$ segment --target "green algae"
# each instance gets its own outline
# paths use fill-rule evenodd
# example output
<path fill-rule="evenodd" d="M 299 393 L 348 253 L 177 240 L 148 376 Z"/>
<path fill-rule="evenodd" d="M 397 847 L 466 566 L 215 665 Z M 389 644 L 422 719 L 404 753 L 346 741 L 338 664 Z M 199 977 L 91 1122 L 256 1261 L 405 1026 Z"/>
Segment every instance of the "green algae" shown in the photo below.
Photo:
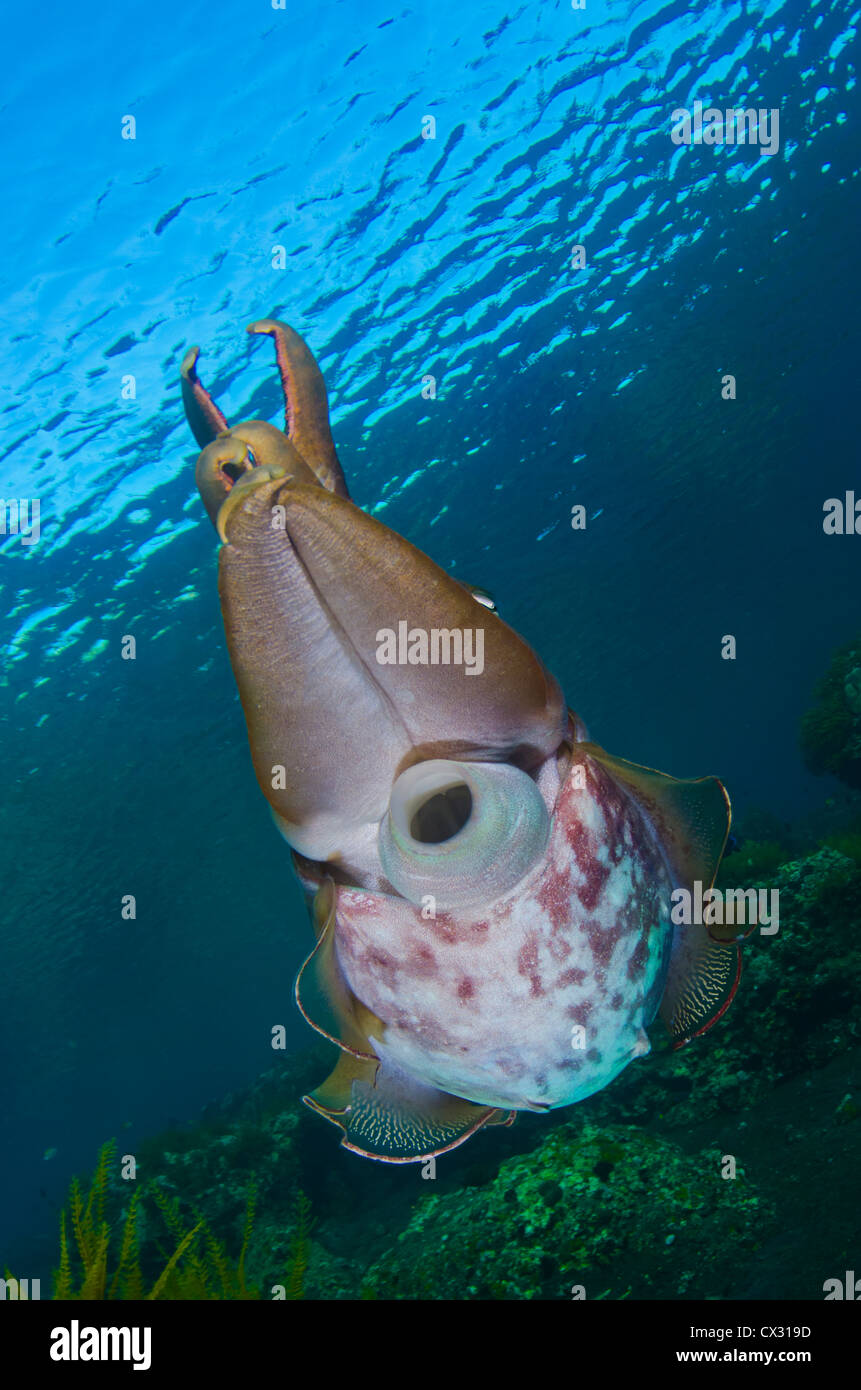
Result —
<path fill-rule="evenodd" d="M 731 1181 L 721 1177 L 721 1155 L 716 1152 L 687 1156 L 675 1144 L 632 1127 L 602 1128 L 573 1121 L 548 1134 L 533 1153 L 504 1162 L 494 1180 L 483 1189 L 422 1197 L 406 1229 L 368 1272 L 363 1284 L 363 1295 L 391 1299 L 559 1300 L 575 1297 L 654 1297 L 654 1282 L 663 1264 L 668 1268 L 678 1296 L 704 1296 L 702 1246 L 720 1231 L 719 1249 L 755 1248 L 771 1210 L 739 1170 Z"/>

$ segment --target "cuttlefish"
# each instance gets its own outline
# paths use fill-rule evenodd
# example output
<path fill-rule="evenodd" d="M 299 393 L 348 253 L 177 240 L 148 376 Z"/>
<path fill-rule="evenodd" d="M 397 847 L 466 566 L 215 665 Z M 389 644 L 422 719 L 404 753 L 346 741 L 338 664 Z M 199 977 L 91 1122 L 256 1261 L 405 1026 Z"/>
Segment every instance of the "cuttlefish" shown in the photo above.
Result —
<path fill-rule="evenodd" d="M 448 574 L 417 547 L 351 501 L 331 435 L 325 381 L 306 342 L 286 324 L 266 318 L 247 330 L 273 338 L 285 401 L 285 429 L 257 419 L 231 427 L 197 375 L 198 347 L 182 361 L 185 413 L 200 448 L 196 484 L 220 539 L 219 590 L 228 650 L 243 707 L 255 771 L 308 898 L 316 941 L 296 981 L 296 1002 L 308 1022 L 339 1049 L 334 1070 L 304 1101 L 341 1130 L 344 1147 L 389 1163 L 418 1161 L 454 1148 L 484 1126 L 512 1123 L 515 1113 L 565 1107 L 598 1091 L 650 1048 L 647 1029 L 659 1011 L 677 1046 L 706 1031 L 728 1007 L 741 973 L 738 946 L 705 925 L 674 926 L 670 906 L 676 889 L 711 888 L 729 830 L 729 797 L 716 777 L 683 781 L 610 755 L 592 741 L 540 657 L 498 614 L 489 595 Z M 482 665 L 463 656 L 481 646 Z"/>

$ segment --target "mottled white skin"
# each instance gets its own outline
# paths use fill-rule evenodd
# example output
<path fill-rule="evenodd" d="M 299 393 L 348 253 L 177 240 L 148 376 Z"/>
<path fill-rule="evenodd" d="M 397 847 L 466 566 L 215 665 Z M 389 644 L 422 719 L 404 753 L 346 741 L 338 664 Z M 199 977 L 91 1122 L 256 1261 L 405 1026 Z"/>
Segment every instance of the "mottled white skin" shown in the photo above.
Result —
<path fill-rule="evenodd" d="M 545 857 L 514 890 L 487 905 L 425 920 L 419 909 L 401 899 L 356 888 L 338 888 L 336 946 L 339 963 L 352 990 L 386 1025 L 384 1037 L 370 1039 L 375 1052 L 425 1083 L 477 1103 L 507 1108 L 539 1110 L 571 1104 L 603 1088 L 635 1057 L 649 1051 L 645 1028 L 655 1016 L 667 973 L 672 932 L 668 914 L 673 878 L 655 835 L 634 800 L 599 763 L 575 744 L 572 764 L 555 805 L 550 839 Z M 575 1024 L 586 1030 L 582 1047 L 571 1044 Z M 578 787 L 577 766 L 586 785 Z"/>

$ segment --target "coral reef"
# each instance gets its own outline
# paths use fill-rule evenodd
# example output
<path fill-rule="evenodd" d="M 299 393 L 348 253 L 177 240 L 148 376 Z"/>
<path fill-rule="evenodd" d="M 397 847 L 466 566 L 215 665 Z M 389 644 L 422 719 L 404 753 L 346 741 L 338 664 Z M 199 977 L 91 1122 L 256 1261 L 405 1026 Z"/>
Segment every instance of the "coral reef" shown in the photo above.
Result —
<path fill-rule="evenodd" d="M 800 742 L 806 765 L 813 774 L 831 774 L 854 788 L 861 788 L 861 637 L 835 650 L 829 669 L 816 688 L 818 705 L 804 714 L 801 721 Z"/>
<path fill-rule="evenodd" d="M 490 1185 L 445 1196 L 424 1194 L 405 1230 L 368 1272 L 362 1288 L 365 1298 L 472 1299 L 540 1299 L 654 1297 L 656 1288 L 692 1298 L 725 1294 L 740 1248 L 756 1248 L 771 1213 L 739 1170 L 730 1181 L 721 1177 L 721 1152 L 687 1156 L 671 1143 L 634 1128 L 600 1128 L 574 1121 L 550 1133 L 532 1154 L 505 1162 Z M 717 1264 L 703 1257 L 709 1248 L 720 1254 Z"/>

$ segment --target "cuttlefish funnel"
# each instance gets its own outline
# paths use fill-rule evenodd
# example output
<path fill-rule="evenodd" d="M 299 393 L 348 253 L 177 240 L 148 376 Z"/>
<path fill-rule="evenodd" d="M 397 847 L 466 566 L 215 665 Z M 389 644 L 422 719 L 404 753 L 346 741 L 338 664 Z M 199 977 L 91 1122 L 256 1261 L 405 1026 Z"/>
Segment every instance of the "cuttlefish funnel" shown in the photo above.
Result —
<path fill-rule="evenodd" d="M 544 855 L 550 831 L 550 819 L 543 799 L 534 781 L 525 772 L 506 764 L 472 763 L 433 759 L 412 766 L 399 776 L 392 790 L 388 813 L 380 827 L 379 851 L 383 869 L 395 889 L 410 902 L 424 906 L 428 898 L 442 911 L 492 902 L 513 888 Z"/>

